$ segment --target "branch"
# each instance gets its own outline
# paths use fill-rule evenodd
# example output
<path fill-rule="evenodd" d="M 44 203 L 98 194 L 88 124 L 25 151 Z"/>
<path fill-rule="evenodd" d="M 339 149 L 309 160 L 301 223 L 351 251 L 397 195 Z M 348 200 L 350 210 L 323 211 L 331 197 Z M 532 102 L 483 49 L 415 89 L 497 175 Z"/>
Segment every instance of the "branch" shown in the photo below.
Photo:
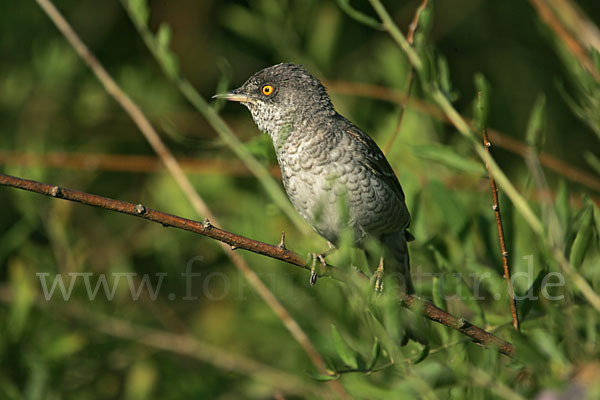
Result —
<path fill-rule="evenodd" d="M 163 163 L 199 215 L 203 215 L 216 221 L 210 209 L 194 188 L 175 158 L 139 107 L 117 84 L 100 62 L 88 48 L 50 0 L 36 0 L 39 5 L 82 59 L 96 76 L 105 89 L 119 104 L 131 118 Z M 326 363 L 297 322 L 264 283 L 256 273 L 240 255 L 230 251 L 223 245 L 226 254 L 240 272 L 282 322 L 285 327 L 299 344 L 320 373 L 327 373 Z M 343 398 L 347 399 L 348 395 L 339 382 L 333 381 L 328 384 Z M 46 185 L 51 192 L 45 193 L 57 197 L 62 196 L 61 187 Z M 80 192 L 70 191 L 76 196 L 75 200 L 84 203 L 91 195 Z M 126 212 L 128 203 L 114 203 L 115 211 Z M 132 212 L 144 215 L 146 211 L 142 205 L 137 205 Z M 103 200 L 97 196 L 92 201 Z M 101 206 L 102 201 L 92 205 Z"/>
<path fill-rule="evenodd" d="M 166 76 L 175 84 L 181 93 L 197 111 L 199 111 L 218 134 L 223 143 L 228 146 L 252 173 L 262 185 L 264 189 L 274 202 L 300 231 L 308 234 L 309 228 L 292 206 L 287 197 L 269 172 L 267 168 L 258 161 L 235 135 L 215 109 L 209 105 L 188 80 L 182 76 L 176 65 L 176 55 L 161 45 L 157 37 L 149 29 L 147 22 L 136 16 L 130 1 L 122 0 L 121 2 L 130 19 L 147 47 L 156 60 Z"/>
<path fill-rule="evenodd" d="M 520 330 L 520 325 L 514 297 L 514 290 L 511 279 L 510 270 L 508 263 L 508 253 L 506 246 L 504 235 L 503 225 L 500 210 L 498 192 L 495 181 L 489 170 L 487 163 L 486 164 L 486 168 L 488 174 L 493 203 L 493 210 L 495 214 L 496 221 L 504 273 L 504 277 L 506 281 L 510 300 L 510 306 L 513 323 L 513 327 L 518 331 Z M 488 139 L 487 130 L 484 126 L 482 132 L 484 146 L 489 155 L 491 143 Z"/>
<path fill-rule="evenodd" d="M 53 197 L 85 204 L 142 218 L 169 227 L 173 227 L 192 232 L 220 241 L 236 249 L 242 249 L 283 261 L 300 268 L 310 271 L 310 267 L 302 256 L 286 248 L 281 242 L 277 245 L 272 245 L 229 232 L 214 226 L 206 219 L 200 222 L 180 217 L 147 208 L 143 205 L 108 198 L 70 189 L 6 175 L 0 173 L 0 185 L 7 186 L 42 194 Z M 474 342 L 486 347 L 492 346 L 497 347 L 499 352 L 511 357 L 515 356 L 515 349 L 513 345 L 478 327 L 461 318 L 457 318 L 437 307 L 433 304 L 414 295 L 402 294 L 400 299 L 403 306 L 416 312 L 420 312 L 427 318 L 456 330 L 472 338 Z M 327 264 L 325 270 L 318 275 L 324 277 L 331 277 L 338 280 L 344 281 L 349 279 L 348 274 L 341 269 Z M 352 276 L 368 280 L 364 274 L 356 273 Z"/>
<path fill-rule="evenodd" d="M 430 95 L 461 135 L 469 140 L 480 159 L 487 163 L 489 172 L 506 194 L 532 230 L 542 241 L 546 248 L 550 250 L 563 271 L 570 277 L 570 281 L 581 293 L 595 310 L 600 312 L 600 297 L 589 284 L 566 259 L 560 249 L 550 243 L 546 236 L 543 223 L 530 206 L 525 198 L 517 191 L 515 187 L 493 158 L 486 151 L 465 119 L 460 115 L 440 88 L 433 85 L 427 88 Z M 418 55 L 410 46 L 400 31 L 396 26 L 380 0 L 369 0 L 392 37 L 406 54 L 418 74 L 423 70 L 423 64 Z"/>

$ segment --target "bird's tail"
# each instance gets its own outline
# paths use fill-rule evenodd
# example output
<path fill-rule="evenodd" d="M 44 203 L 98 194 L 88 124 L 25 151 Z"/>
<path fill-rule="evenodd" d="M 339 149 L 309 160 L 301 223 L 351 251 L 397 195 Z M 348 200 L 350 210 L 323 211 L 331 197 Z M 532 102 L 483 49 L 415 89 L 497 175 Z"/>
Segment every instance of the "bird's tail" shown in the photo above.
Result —
<path fill-rule="evenodd" d="M 382 241 L 388 253 L 395 259 L 393 263 L 383 263 L 387 266 L 391 266 L 394 270 L 390 271 L 390 268 L 386 268 L 384 274 L 391 272 L 396 276 L 399 285 L 404 284 L 404 291 L 408 294 L 414 294 L 415 292 L 410 273 L 410 260 L 407 242 L 415 239 L 408 231 L 401 231 L 383 238 Z M 429 342 L 426 332 L 428 328 L 424 318 L 418 318 L 407 310 L 402 310 L 403 316 L 405 333 L 402 341 L 402 345 L 406 345 L 410 339 L 425 345 Z"/>
<path fill-rule="evenodd" d="M 402 279 L 398 276 L 398 280 L 400 285 L 404 284 L 405 292 L 408 294 L 414 294 L 415 292 L 410 273 L 410 260 L 407 242 L 415 239 L 408 231 L 401 231 L 386 236 L 382 238 L 382 242 L 387 250 L 396 261 L 398 265 L 394 265 L 394 270 L 392 271 L 386 268 L 385 273 L 391 272 L 402 277 Z M 386 267 L 390 265 L 390 263 L 385 263 Z"/>

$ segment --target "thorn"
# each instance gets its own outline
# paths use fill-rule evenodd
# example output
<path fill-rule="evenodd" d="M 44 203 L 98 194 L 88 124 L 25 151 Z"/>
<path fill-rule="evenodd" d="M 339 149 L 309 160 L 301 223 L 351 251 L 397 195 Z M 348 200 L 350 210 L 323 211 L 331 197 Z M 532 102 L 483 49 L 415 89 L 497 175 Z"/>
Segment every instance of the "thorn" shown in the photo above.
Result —
<path fill-rule="evenodd" d="M 283 250 L 286 250 L 285 243 L 285 231 L 282 231 L 281 236 L 281 238 L 279 244 L 278 243 L 277 247 Z"/>
<path fill-rule="evenodd" d="M 208 218 L 205 218 L 202 223 L 202 226 L 204 230 L 208 230 L 212 229 L 213 226 L 212 225 Z"/>
<path fill-rule="evenodd" d="M 60 187 L 58 186 L 53 186 L 50 191 L 50 195 L 54 197 L 62 197 L 62 191 Z"/>
<path fill-rule="evenodd" d="M 472 326 L 472 324 L 463 318 L 459 318 L 458 320 L 459 326 L 460 324 L 460 329 L 465 329 L 471 326 Z"/>
<path fill-rule="evenodd" d="M 235 250 L 239 248 L 237 247 L 239 246 L 231 245 L 230 244 L 231 250 Z"/>
<path fill-rule="evenodd" d="M 492 207 L 493 211 L 498 211 L 499 208 L 497 204 L 494 204 Z"/>
<path fill-rule="evenodd" d="M 506 251 L 505 250 L 502 254 L 503 257 L 508 257 L 508 252 Z"/>
<path fill-rule="evenodd" d="M 138 205 L 135 205 L 134 210 L 137 215 L 143 215 L 146 213 L 146 209 L 144 205 L 140 204 L 136 204 Z"/>

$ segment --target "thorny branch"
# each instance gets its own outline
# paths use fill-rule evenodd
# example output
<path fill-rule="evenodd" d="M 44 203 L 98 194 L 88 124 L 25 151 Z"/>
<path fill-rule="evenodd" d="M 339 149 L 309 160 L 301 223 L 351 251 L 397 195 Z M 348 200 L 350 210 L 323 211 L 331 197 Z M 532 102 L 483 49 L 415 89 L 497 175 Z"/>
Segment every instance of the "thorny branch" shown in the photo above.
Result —
<path fill-rule="evenodd" d="M 210 209 L 194 188 L 175 158 L 137 104 L 123 91 L 100 62 L 88 48 L 60 12 L 54 5 L 51 0 L 36 0 L 39 5 L 56 26 L 80 57 L 89 67 L 106 90 L 131 118 L 191 203 L 197 213 L 215 220 Z M 327 368 L 325 362 L 300 326 L 255 272 L 240 255 L 227 249 L 221 241 L 227 255 L 236 267 L 282 322 L 285 327 L 299 344 L 312 362 L 321 373 L 327 373 Z M 349 396 L 338 381 L 332 381 L 328 383 L 343 399 Z M 52 186 L 52 190 L 58 190 L 60 195 L 60 188 Z M 144 213 L 143 206 L 136 211 Z"/>
<path fill-rule="evenodd" d="M 163 225 L 167 227 L 173 227 L 200 234 L 227 244 L 233 248 L 246 250 L 286 262 L 300 268 L 310 271 L 310 266 L 302 256 L 290 250 L 286 249 L 283 236 L 281 242 L 277 245 L 272 245 L 229 232 L 212 225 L 208 219 L 201 222 L 179 217 L 148 208 L 141 204 L 135 204 L 91 194 L 66 188 L 11 176 L 0 174 L 0 184 L 6 186 L 13 187 L 58 198 L 77 202 L 143 218 Z M 490 346 L 497 347 L 499 352 L 511 357 L 515 356 L 515 349 L 513 345 L 482 329 L 461 318 L 457 318 L 415 295 L 402 294 L 400 299 L 403 306 L 422 314 L 427 318 L 456 330 L 472 338 L 474 342 L 486 347 Z M 363 279 L 368 279 L 365 275 L 357 273 L 352 277 L 346 272 L 341 269 L 327 264 L 326 269 L 321 275 L 343 281 L 356 277 Z"/>

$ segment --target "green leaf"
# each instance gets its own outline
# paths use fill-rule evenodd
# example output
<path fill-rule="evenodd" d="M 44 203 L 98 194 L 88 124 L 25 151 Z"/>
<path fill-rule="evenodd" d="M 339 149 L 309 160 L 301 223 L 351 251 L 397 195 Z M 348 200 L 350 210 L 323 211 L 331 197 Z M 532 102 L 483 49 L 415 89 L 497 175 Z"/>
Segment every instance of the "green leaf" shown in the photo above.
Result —
<path fill-rule="evenodd" d="M 543 141 L 541 135 L 543 132 L 543 120 L 545 104 L 546 100 L 544 95 L 540 94 L 537 98 L 532 109 L 526 133 L 526 142 L 531 146 L 535 148 L 539 148 L 543 146 Z"/>
<path fill-rule="evenodd" d="M 159 27 L 156 37 L 157 42 L 158 46 L 161 50 L 164 49 L 168 49 L 171 41 L 172 33 L 169 25 L 163 22 Z"/>
<path fill-rule="evenodd" d="M 161 23 L 156 37 L 157 49 L 157 56 L 159 60 L 164 67 L 165 72 L 169 78 L 176 78 L 179 73 L 179 64 L 176 56 L 169 48 L 171 37 L 171 30 L 168 24 L 164 23 Z"/>
<path fill-rule="evenodd" d="M 564 232 L 568 231 L 571 211 L 569 203 L 569 195 L 567 185 L 565 180 L 561 179 L 558 184 L 557 187 L 555 206 L 556 211 L 559 221 Z"/>
<path fill-rule="evenodd" d="M 442 309 L 446 310 L 447 306 L 446 302 L 445 295 L 443 288 L 443 281 L 437 275 L 433 275 L 432 290 L 433 301 L 436 306 Z"/>
<path fill-rule="evenodd" d="M 457 234 L 462 231 L 467 222 L 468 216 L 468 212 L 457 197 L 456 192 L 449 189 L 441 182 L 434 180 L 430 182 L 429 188 L 431 195 L 440 209 L 447 225 L 454 234 Z"/>
<path fill-rule="evenodd" d="M 424 360 L 426 359 L 429 354 L 430 350 L 430 346 L 428 345 L 426 345 L 421 352 L 417 358 L 413 363 L 414 365 L 418 364 Z"/>
<path fill-rule="evenodd" d="M 478 131 L 482 131 L 486 127 L 487 123 L 487 119 L 489 114 L 489 108 L 490 86 L 484 75 L 480 73 L 476 73 L 474 79 L 475 83 L 478 93 L 475 110 L 474 108 L 475 121 Z"/>
<path fill-rule="evenodd" d="M 147 26 L 148 22 L 149 22 L 150 12 L 147 2 L 147 0 L 128 0 L 127 5 L 131 12 L 132 17 L 135 19 L 136 24 Z"/>
<path fill-rule="evenodd" d="M 450 76 L 450 70 L 446 59 L 443 55 L 438 55 L 437 60 L 437 79 L 439 86 L 441 90 L 448 99 L 452 102 L 458 99 L 458 93 L 454 92 L 452 86 L 452 82 Z"/>
<path fill-rule="evenodd" d="M 332 336 L 334 343 L 335 348 L 337 353 L 342 361 L 349 367 L 356 369 L 358 366 L 356 354 L 349 346 L 344 340 L 338 331 L 336 327 L 332 323 Z"/>
<path fill-rule="evenodd" d="M 371 360 L 368 366 L 367 365 L 367 370 L 372 370 L 375 366 L 381 354 L 381 346 L 379 341 L 377 337 L 375 337 L 375 341 L 371 352 Z"/>
<path fill-rule="evenodd" d="M 383 24 L 374 18 L 363 13 L 354 8 L 350 4 L 350 0 L 337 0 L 338 6 L 349 16 L 355 20 L 372 28 L 378 30 L 384 30 Z"/>
<path fill-rule="evenodd" d="M 528 296 L 523 299 L 517 301 L 518 314 L 521 321 L 525 321 L 526 317 L 532 308 L 538 301 L 540 292 L 542 288 L 542 283 L 548 272 L 548 269 L 542 269 L 538 274 L 536 278 L 532 284 L 528 289 L 523 296 Z"/>
<path fill-rule="evenodd" d="M 586 151 L 583 155 L 587 163 L 594 169 L 596 173 L 600 175 L 600 158 L 599 158 L 594 154 L 592 152 Z"/>
<path fill-rule="evenodd" d="M 571 248 L 569 260 L 571 265 L 576 268 L 580 267 L 584 259 L 586 251 L 593 233 L 592 227 L 593 217 L 593 205 L 588 205 L 581 216 L 579 228 L 572 246 Z"/>
<path fill-rule="evenodd" d="M 464 172 L 481 175 L 485 174 L 485 170 L 482 163 L 459 155 L 456 151 L 449 147 L 438 145 L 420 145 L 418 146 L 412 146 L 413 154 L 419 157 L 438 162 L 445 165 Z"/>
<path fill-rule="evenodd" d="M 331 372 L 333 373 L 331 375 L 323 374 L 317 373 L 319 372 L 310 371 L 306 371 L 307 374 L 313 379 L 317 381 L 323 382 L 335 380 L 339 379 L 340 375 L 340 374 Z"/>

